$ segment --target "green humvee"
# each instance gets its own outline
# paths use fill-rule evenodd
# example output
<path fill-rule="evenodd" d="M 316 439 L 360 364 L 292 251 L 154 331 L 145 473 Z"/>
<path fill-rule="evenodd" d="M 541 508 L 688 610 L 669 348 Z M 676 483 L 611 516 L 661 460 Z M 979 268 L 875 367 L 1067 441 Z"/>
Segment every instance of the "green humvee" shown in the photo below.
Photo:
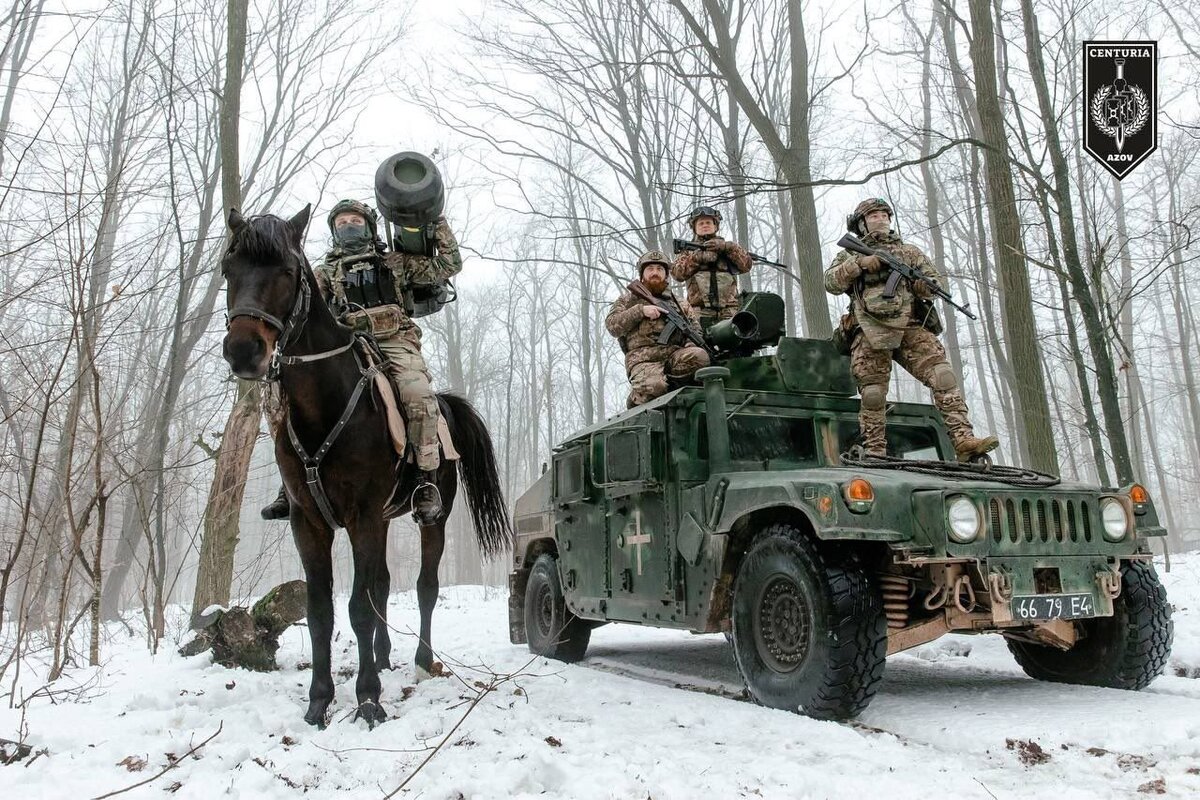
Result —
<path fill-rule="evenodd" d="M 773 355 L 738 355 L 697 374 L 704 386 L 681 388 L 570 437 L 555 449 L 547 469 L 516 503 L 517 536 L 509 599 L 510 640 L 543 655 L 573 662 L 584 657 L 592 627 L 609 621 L 726 634 L 749 692 L 759 703 L 824 718 L 847 718 L 864 710 L 881 682 L 886 656 L 933 640 L 947 633 L 1001 633 L 1022 669 L 1037 679 L 1131 689 L 1144 688 L 1166 665 L 1172 636 L 1169 604 L 1152 565 L 1148 539 L 1166 535 L 1142 486 L 1103 489 L 990 463 L 957 464 L 940 414 L 929 405 L 895 403 L 888 413 L 889 458 L 850 457 L 858 430 L 858 400 L 847 362 L 829 342 L 783 337 Z M 751 351 L 764 341 L 744 319 L 736 333 Z"/>

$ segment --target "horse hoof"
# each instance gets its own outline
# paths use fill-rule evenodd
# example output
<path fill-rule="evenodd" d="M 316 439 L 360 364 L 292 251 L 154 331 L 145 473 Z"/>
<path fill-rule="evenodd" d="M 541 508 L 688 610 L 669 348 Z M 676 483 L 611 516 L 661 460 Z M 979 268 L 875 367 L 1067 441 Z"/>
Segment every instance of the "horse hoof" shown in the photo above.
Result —
<path fill-rule="evenodd" d="M 448 675 L 442 662 L 434 661 L 428 670 L 418 665 L 415 668 L 414 682 L 419 683 L 427 679 L 445 677 Z"/>
<path fill-rule="evenodd" d="M 354 717 L 355 721 L 361 718 L 367 722 L 369 730 L 373 730 L 376 724 L 387 721 L 387 715 L 380 704 L 371 700 L 366 700 L 359 704 Z"/>
<path fill-rule="evenodd" d="M 328 710 L 330 705 L 330 701 L 320 700 L 315 700 L 310 702 L 309 708 L 304 717 L 305 722 L 316 727 L 320 730 L 324 730 L 327 726 L 328 722 Z"/>
<path fill-rule="evenodd" d="M 391 664 L 390 659 L 385 658 L 377 660 L 375 665 L 378 672 L 389 671 L 395 669 L 393 665 Z"/>

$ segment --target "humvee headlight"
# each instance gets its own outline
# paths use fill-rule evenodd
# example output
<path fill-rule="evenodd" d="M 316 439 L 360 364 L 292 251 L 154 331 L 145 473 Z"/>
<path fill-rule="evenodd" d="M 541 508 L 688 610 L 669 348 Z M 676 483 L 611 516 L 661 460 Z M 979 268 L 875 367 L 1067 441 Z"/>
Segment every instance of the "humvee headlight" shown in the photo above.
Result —
<path fill-rule="evenodd" d="M 1101 499 L 1100 506 L 1104 537 L 1109 541 L 1116 542 L 1123 540 L 1127 535 L 1130 525 L 1130 520 L 1126 508 L 1117 498 L 1111 497 Z"/>
<path fill-rule="evenodd" d="M 842 488 L 845 501 L 850 510 L 857 513 L 865 513 L 871 510 L 874 499 L 873 487 L 869 481 L 860 477 L 855 477 Z"/>
<path fill-rule="evenodd" d="M 947 504 L 947 517 L 949 528 L 949 536 L 953 541 L 965 544 L 974 541 L 979 534 L 982 522 L 979 510 L 976 504 L 968 498 L 963 496 L 957 496 L 950 499 Z"/>

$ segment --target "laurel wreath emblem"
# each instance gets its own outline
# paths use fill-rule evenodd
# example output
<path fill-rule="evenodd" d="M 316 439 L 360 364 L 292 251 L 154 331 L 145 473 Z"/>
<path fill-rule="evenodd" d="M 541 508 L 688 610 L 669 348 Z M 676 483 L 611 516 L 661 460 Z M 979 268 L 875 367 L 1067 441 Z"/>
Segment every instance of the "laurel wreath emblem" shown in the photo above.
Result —
<path fill-rule="evenodd" d="M 1116 138 L 1118 134 L 1117 127 L 1108 125 L 1104 112 L 1104 105 L 1105 101 L 1112 91 L 1112 85 L 1106 85 L 1099 89 L 1094 96 L 1090 106 L 1090 113 L 1091 119 L 1096 128 L 1107 136 Z M 1129 90 L 1133 96 L 1138 113 L 1132 122 L 1126 129 L 1123 135 L 1127 138 L 1137 133 L 1149 120 L 1150 104 L 1144 91 L 1136 85 L 1130 85 Z"/>

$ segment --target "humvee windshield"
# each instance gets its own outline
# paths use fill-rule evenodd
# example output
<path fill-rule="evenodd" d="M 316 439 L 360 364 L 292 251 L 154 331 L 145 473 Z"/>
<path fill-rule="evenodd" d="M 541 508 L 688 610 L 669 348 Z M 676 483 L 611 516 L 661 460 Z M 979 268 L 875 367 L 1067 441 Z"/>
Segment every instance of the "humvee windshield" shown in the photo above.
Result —
<path fill-rule="evenodd" d="M 953 460 L 948 453 L 941 452 L 935 430 L 924 426 L 898 424 L 889 422 L 886 431 L 888 455 L 913 460 Z M 860 441 L 860 430 L 857 420 L 839 420 L 834 425 L 836 432 L 839 453 L 847 452 L 852 446 Z"/>
<path fill-rule="evenodd" d="M 811 414 L 797 413 L 793 410 L 757 408 L 740 410 L 729 417 L 730 458 L 735 461 L 771 461 L 778 465 L 794 463 L 803 467 L 821 464 L 818 423 Z M 892 456 L 915 460 L 940 460 L 948 457 L 941 449 L 935 429 L 925 426 L 894 423 L 887 427 L 888 452 Z M 836 454 L 844 453 L 859 441 L 859 425 L 856 419 L 825 419 L 820 422 L 821 431 L 827 424 L 836 442 Z M 705 415 L 702 411 L 697 416 L 694 428 L 698 459 L 707 459 L 708 455 Z"/>
<path fill-rule="evenodd" d="M 819 464 L 816 432 L 812 416 L 781 415 L 773 409 L 739 411 L 729 418 L 730 458 L 735 461 L 783 461 L 811 465 Z M 702 459 L 708 459 L 706 415 L 702 413 L 698 415 L 697 435 L 697 456 Z"/>

